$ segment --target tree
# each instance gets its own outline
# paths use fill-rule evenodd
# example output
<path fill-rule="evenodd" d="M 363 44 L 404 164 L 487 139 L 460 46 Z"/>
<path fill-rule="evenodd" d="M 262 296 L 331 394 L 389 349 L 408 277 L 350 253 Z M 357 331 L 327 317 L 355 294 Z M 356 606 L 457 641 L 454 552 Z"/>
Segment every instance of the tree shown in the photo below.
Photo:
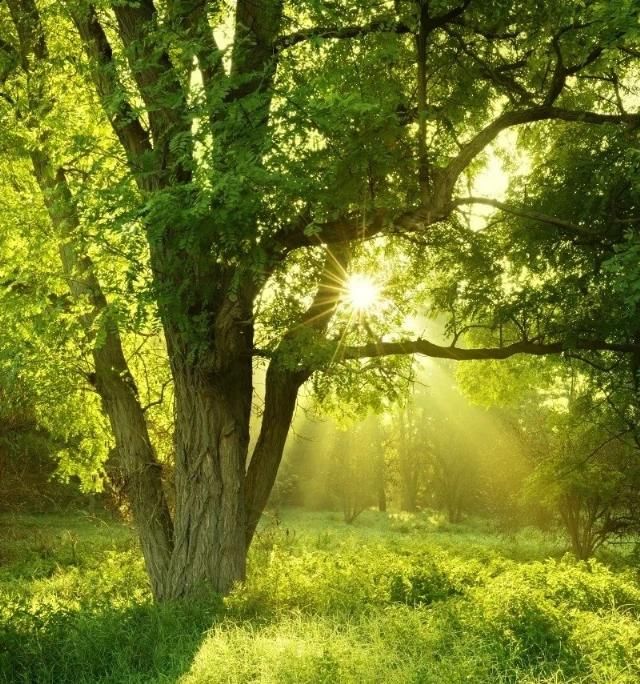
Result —
<path fill-rule="evenodd" d="M 429 402 L 425 393 L 414 387 L 409 398 L 398 406 L 390 414 L 389 442 L 392 448 L 393 458 L 398 477 L 397 482 L 400 510 L 415 513 L 418 509 L 428 477 L 428 465 L 431 457 L 433 438 L 433 407 Z"/>
<path fill-rule="evenodd" d="M 577 558 L 583 560 L 589 558 L 607 541 L 628 537 L 636 532 L 640 524 L 640 499 L 637 492 L 640 479 L 636 426 L 628 426 L 621 422 L 620 417 L 596 387 L 593 379 L 583 376 L 572 382 L 557 407 L 547 407 L 550 448 L 538 461 L 530 483 L 530 492 L 548 506 L 558 515 L 570 541 L 572 550 Z"/>
<path fill-rule="evenodd" d="M 478 495 L 477 472 L 477 459 L 474 448 L 456 426 L 451 425 L 445 417 L 436 423 L 437 436 L 434 440 L 430 462 L 430 473 L 428 486 L 436 507 L 446 512 L 449 522 L 454 523 L 460 522 L 464 513 L 470 509 L 470 504 Z"/>
<path fill-rule="evenodd" d="M 354 427 L 348 431 L 336 433 L 333 447 L 330 454 L 331 467 L 329 483 L 343 513 L 344 521 L 348 524 L 352 524 L 355 520 L 372 502 L 371 474 L 371 454 L 367 446 L 362 444 L 358 429 Z"/>
<path fill-rule="evenodd" d="M 464 206 L 485 204 L 573 239 L 590 232 L 587 226 L 516 203 L 459 194 L 481 164 L 483 151 L 509 128 L 531 124 L 596 129 L 603 140 L 616 126 L 634 137 L 640 115 L 627 111 L 637 38 L 637 9 L 632 2 L 504 3 L 401 1 L 381 6 L 368 0 L 340 3 L 238 0 L 233 7 L 203 0 L 113 2 L 4 0 L 0 17 L 0 83 L 3 89 L 3 154 L 18 166 L 29 163 L 41 191 L 60 254 L 64 279 L 94 367 L 85 377 L 98 391 L 113 434 L 154 594 L 158 599 L 184 597 L 202 584 L 223 593 L 244 576 L 247 551 L 274 482 L 300 386 L 326 372 L 356 392 L 365 379 L 372 385 L 403 363 L 386 358 L 416 353 L 459 360 L 501 359 L 522 353 L 542 355 L 586 350 L 636 354 L 640 347 L 628 327 L 549 326 L 537 332 L 498 306 L 482 349 L 457 346 L 468 328 L 452 316 L 453 344 L 406 338 L 390 306 L 379 320 L 356 320 L 341 300 L 348 269 L 387 256 L 408 267 L 388 288 L 387 299 L 424 281 L 427 247 L 437 249 L 448 278 L 459 273 L 454 304 L 472 318 L 493 305 L 481 288 L 463 287 L 474 278 L 472 231 L 464 227 Z M 96 238 L 108 222 L 126 245 L 145 240 L 139 275 L 146 282 L 146 305 L 161 324 L 174 397 L 175 511 L 171 514 L 138 386 L 126 353 L 126 328 L 109 286 L 118 280 Z M 267 359 L 263 416 L 257 443 L 248 455 L 253 369 L 256 358 Z M 432 298 L 436 307 L 449 312 L 451 300 Z"/>
<path fill-rule="evenodd" d="M 387 512 L 387 473 L 385 436 L 382 424 L 381 417 L 376 415 L 370 415 L 367 422 L 370 429 L 371 450 L 373 462 L 373 476 L 378 512 Z"/>

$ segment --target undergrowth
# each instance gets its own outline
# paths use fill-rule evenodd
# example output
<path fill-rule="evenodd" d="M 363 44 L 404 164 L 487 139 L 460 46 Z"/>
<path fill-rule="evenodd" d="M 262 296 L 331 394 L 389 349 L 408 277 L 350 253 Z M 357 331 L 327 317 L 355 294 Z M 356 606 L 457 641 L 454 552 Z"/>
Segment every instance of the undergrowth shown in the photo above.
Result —
<path fill-rule="evenodd" d="M 248 581 L 225 599 L 204 595 L 196 601 L 155 605 L 151 602 L 140 556 L 132 532 L 123 525 L 82 517 L 21 517 L 0 519 L 0 682 L 108 682 L 259 683 L 373 682 L 437 684 L 567 682 L 590 684 L 633 684 L 640 681 L 640 587 L 634 569 L 618 557 L 615 571 L 600 562 L 578 563 L 564 555 L 560 542 L 531 529 L 506 537 L 493 531 L 481 520 L 454 527 L 428 516 L 385 516 L 368 513 L 354 526 L 345 526 L 329 514 L 286 514 L 282 523 L 265 523 L 251 551 Z"/>

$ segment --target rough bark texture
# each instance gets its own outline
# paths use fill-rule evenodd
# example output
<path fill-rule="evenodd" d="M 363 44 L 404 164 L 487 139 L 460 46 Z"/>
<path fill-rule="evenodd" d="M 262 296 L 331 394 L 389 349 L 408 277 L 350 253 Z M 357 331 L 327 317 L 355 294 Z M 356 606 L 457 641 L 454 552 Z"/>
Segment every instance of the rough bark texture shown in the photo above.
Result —
<path fill-rule="evenodd" d="M 230 286 L 235 270 L 214 264 L 211 254 L 217 238 L 215 214 L 208 226 L 201 226 L 197 250 L 186 251 L 182 246 L 189 241 L 193 225 L 148 225 L 149 246 L 175 389 L 175 458 L 176 509 L 174 519 L 174 545 L 167 581 L 167 595 L 180 598 L 203 585 L 223 593 L 245 576 L 246 548 L 245 481 L 252 391 L 252 284 L 239 295 Z M 111 47 L 94 9 L 73 17 L 93 66 L 93 80 L 115 131 L 126 152 L 136 182 L 143 193 L 175 193 L 180 203 L 189 197 L 189 172 L 188 151 L 177 155 L 170 143 L 177 138 L 187 140 L 192 126 L 183 106 L 185 95 L 165 48 L 154 44 L 157 20 L 152 0 L 144 0 L 133 7 L 114 7 L 120 37 L 126 48 L 130 71 L 149 112 L 150 136 L 123 97 Z M 260 97 L 260 107 L 251 106 L 251 136 L 238 129 L 233 115 L 227 123 L 223 110 L 210 111 L 210 124 L 216 127 L 214 163 L 219 175 L 233 170 L 235 155 L 260 155 L 265 134 L 275 63 L 272 45 L 281 19 L 281 3 L 262 3 L 240 0 L 237 4 L 231 75 L 240 85 L 230 88 L 224 106 L 231 108 L 244 97 Z M 176 25 L 206 31 L 206 16 L 198 2 L 172 5 Z M 255 221 L 242 214 L 237 229 L 248 236 L 256 232 Z M 215 75 L 205 66 L 205 77 L 227 78 L 219 67 Z M 167 92 L 172 94 L 176 106 L 167 109 Z M 208 321 L 209 330 L 194 322 L 195 318 Z"/>
<path fill-rule="evenodd" d="M 73 232 L 79 225 L 72 198 L 63 173 L 60 171 L 54 176 L 50 161 L 44 152 L 35 150 L 32 154 L 34 174 L 42 190 L 51 221 L 58 232 L 62 267 L 72 296 L 77 303 L 91 302 L 91 310 L 80 318 L 86 333 L 93 342 L 92 353 L 95 371 L 94 384 L 110 422 L 116 444 L 117 466 L 124 480 L 126 492 L 140 541 L 154 596 L 159 600 L 167 594 L 165 585 L 172 543 L 172 523 L 161 480 L 161 466 L 158 462 L 148 432 L 145 416 L 139 400 L 137 388 L 129 370 L 116 324 L 109 319 L 106 300 L 95 275 L 89 257 L 79 255 L 74 245 Z M 100 343 L 95 339 L 94 324 L 98 317 L 103 317 L 104 335 Z"/>
<path fill-rule="evenodd" d="M 226 300 L 216 318 L 216 344 L 210 356 L 204 355 L 197 364 L 190 363 L 184 353 L 172 343 L 172 365 L 175 384 L 175 440 L 176 452 L 175 475 L 176 489 L 175 544 L 170 571 L 170 592 L 173 597 L 179 597 L 205 586 L 225 594 L 234 583 L 244 579 L 246 559 L 244 480 L 249 437 L 249 425 L 252 390 L 252 327 L 247 322 L 247 308 Z"/>
<path fill-rule="evenodd" d="M 311 375 L 313 370 L 303 365 L 296 367 L 291 358 L 295 353 L 296 341 L 300 335 L 323 334 L 326 330 L 340 299 L 340 289 L 345 279 L 346 267 L 349 261 L 351 252 L 349 245 L 342 245 L 332 250 L 326 250 L 324 265 L 313 301 L 296 326 L 288 331 L 271 360 L 267 370 L 265 386 L 265 406 L 260 433 L 247 470 L 246 485 L 247 532 L 246 537 L 247 549 L 251 542 L 261 515 L 267 503 L 277 475 L 295 408 L 299 388 Z"/>

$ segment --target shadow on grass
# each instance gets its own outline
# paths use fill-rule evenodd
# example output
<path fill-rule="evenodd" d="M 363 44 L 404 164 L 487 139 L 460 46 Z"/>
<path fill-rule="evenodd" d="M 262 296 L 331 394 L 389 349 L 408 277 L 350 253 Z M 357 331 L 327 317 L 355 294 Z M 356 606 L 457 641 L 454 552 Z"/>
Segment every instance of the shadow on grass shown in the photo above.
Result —
<path fill-rule="evenodd" d="M 145 603 L 121 609 L 107 607 L 62 611 L 41 610 L 36 613 L 17 606 L 10 620 L 0 625 L 0 682 L 67 683 L 175 681 L 188 670 L 206 632 L 222 613 L 221 601 L 216 599 L 200 600 L 192 602 L 168 603 L 160 605 Z"/>

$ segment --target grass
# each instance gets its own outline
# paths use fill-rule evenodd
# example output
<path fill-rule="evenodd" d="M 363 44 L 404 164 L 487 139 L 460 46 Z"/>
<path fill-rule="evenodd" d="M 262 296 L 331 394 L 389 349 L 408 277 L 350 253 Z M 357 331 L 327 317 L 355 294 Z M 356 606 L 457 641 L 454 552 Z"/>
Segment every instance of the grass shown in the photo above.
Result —
<path fill-rule="evenodd" d="M 337 514 L 285 512 L 279 525 L 267 519 L 252 549 L 248 581 L 223 602 L 214 596 L 183 604 L 152 605 L 134 536 L 125 526 L 85 516 L 0 517 L 0 682 L 62 682 L 303 683 L 307 682 L 477 684 L 568 682 L 590 684 L 631 684 L 640 681 L 640 586 L 636 572 L 622 555 L 608 550 L 606 558 L 616 569 L 599 562 L 577 563 L 565 556 L 563 541 L 530 528 L 508 536 L 498 534 L 486 520 L 451 526 L 432 516 L 365 514 L 352 526 L 345 526 Z"/>

